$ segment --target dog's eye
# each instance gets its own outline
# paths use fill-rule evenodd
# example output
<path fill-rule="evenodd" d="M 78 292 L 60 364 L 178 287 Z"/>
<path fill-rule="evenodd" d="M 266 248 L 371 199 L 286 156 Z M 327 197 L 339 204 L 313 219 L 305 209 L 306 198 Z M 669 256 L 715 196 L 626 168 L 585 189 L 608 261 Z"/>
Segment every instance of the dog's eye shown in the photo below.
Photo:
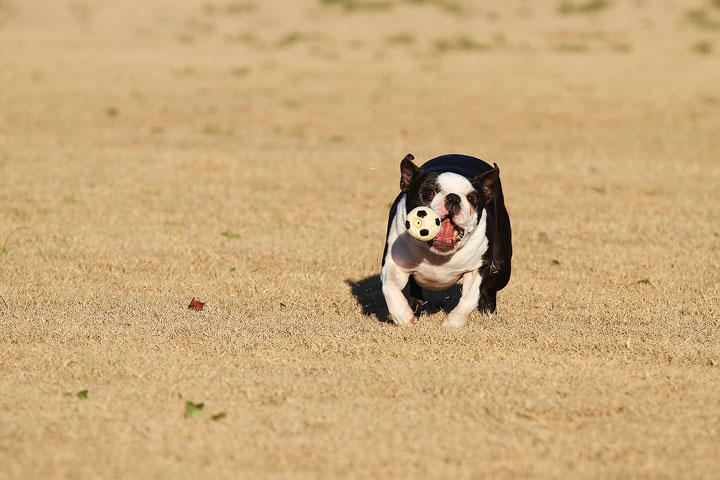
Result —
<path fill-rule="evenodd" d="M 470 204 L 475 205 L 477 204 L 477 198 L 476 194 L 472 193 L 471 193 L 467 195 L 467 198 Z"/>
<path fill-rule="evenodd" d="M 435 195 L 436 194 L 434 190 L 429 188 L 428 189 L 424 189 L 421 193 L 424 199 L 428 200 L 432 199 Z"/>

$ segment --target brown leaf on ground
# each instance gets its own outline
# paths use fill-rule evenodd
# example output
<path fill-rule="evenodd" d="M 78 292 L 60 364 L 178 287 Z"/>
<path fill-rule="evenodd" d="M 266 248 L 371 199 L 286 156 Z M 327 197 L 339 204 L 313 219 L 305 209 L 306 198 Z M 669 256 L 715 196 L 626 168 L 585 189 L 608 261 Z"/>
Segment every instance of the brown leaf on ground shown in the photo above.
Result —
<path fill-rule="evenodd" d="M 188 306 L 188 309 L 196 311 L 202 311 L 205 304 L 205 302 L 201 302 L 197 300 L 193 297 L 193 298 Z"/>

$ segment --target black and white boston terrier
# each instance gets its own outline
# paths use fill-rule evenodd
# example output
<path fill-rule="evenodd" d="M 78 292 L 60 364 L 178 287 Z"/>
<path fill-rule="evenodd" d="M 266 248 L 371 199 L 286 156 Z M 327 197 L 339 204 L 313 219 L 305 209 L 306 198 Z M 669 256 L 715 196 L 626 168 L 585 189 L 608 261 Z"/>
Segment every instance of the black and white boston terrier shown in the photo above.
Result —
<path fill-rule="evenodd" d="M 418 167 L 413 163 L 414 155 L 408 154 L 401 162 L 400 192 L 390 210 L 381 275 L 382 289 L 392 320 L 398 325 L 413 324 L 424 303 L 422 289 L 441 290 L 451 287 L 462 277 L 462 294 L 458 304 L 442 321 L 442 325 L 460 327 L 465 325 L 471 312 L 478 307 L 486 315 L 496 312 L 496 293 L 507 285 L 510 277 L 512 249 L 510 220 L 505 205 L 499 175 L 499 168 L 471 156 L 453 154 L 437 157 Z M 437 212 L 441 220 L 440 231 L 432 241 L 417 240 L 408 234 L 406 227 L 407 213 L 419 206 L 428 206 Z M 406 299 L 401 291 L 409 283 L 411 299 Z"/>

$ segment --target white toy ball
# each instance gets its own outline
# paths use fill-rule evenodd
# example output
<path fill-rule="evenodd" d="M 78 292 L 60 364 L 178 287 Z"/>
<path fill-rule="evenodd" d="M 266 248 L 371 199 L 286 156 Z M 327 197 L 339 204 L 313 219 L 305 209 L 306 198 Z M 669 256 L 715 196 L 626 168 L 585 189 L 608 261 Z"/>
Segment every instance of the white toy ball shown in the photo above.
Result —
<path fill-rule="evenodd" d="M 405 225 L 410 235 L 415 238 L 422 241 L 431 241 L 439 234 L 441 222 L 439 216 L 431 207 L 421 206 L 415 208 L 408 213 Z"/>

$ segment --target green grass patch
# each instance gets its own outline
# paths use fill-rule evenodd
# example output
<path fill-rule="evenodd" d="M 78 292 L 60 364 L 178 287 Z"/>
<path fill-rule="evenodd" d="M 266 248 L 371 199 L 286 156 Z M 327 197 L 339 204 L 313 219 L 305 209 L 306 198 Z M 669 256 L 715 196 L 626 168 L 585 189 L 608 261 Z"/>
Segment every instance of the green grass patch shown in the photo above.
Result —
<path fill-rule="evenodd" d="M 404 32 L 406 33 L 400 33 L 387 37 L 386 40 L 387 44 L 396 45 L 408 46 L 412 45 L 416 43 L 416 39 L 414 35 L 410 33 Z"/>
<path fill-rule="evenodd" d="M 553 47 L 553 49 L 559 52 L 566 53 L 586 53 L 591 49 L 587 44 L 577 43 L 561 43 L 563 44 L 558 44 Z"/>
<path fill-rule="evenodd" d="M 237 77 L 242 77 L 246 76 L 250 74 L 251 70 L 249 67 L 237 67 L 232 69 L 231 68 L 230 74 Z"/>
<path fill-rule="evenodd" d="M 75 393 L 69 392 L 65 392 L 63 395 L 67 397 L 71 397 L 75 396 L 79 399 L 87 399 L 88 397 L 88 391 L 89 390 L 85 389 Z"/>
<path fill-rule="evenodd" d="M 322 5 L 339 7 L 347 11 L 358 11 L 389 10 L 401 4 L 406 4 L 422 6 L 434 6 L 446 12 L 458 15 L 462 14 L 466 11 L 461 4 L 453 0 L 319 0 Z"/>
<path fill-rule="evenodd" d="M 611 50 L 618 53 L 628 53 L 632 51 L 632 45 L 628 43 L 615 43 L 610 46 Z"/>
<path fill-rule="evenodd" d="M 454 51 L 478 51 L 487 50 L 491 48 L 489 44 L 479 42 L 471 37 L 464 35 L 450 39 L 438 39 L 432 44 L 435 50 L 442 53 Z"/>
<path fill-rule="evenodd" d="M 393 3 L 387 0 L 320 0 L 320 4 L 328 6 L 336 6 L 348 11 L 377 10 L 386 10 L 392 7 Z"/>
<path fill-rule="evenodd" d="M 455 14 L 463 14 L 465 10 L 461 4 L 457 2 L 450 0 L 405 0 L 406 3 L 422 5 L 430 5 L 435 6 L 447 12 Z"/>
<path fill-rule="evenodd" d="M 223 38 L 226 42 L 233 43 L 238 43 L 257 48 L 261 48 L 265 46 L 263 42 L 255 35 L 251 33 L 244 33 L 229 34 L 224 36 Z"/>
<path fill-rule="evenodd" d="M 282 47 L 287 47 L 303 42 L 305 42 L 311 39 L 310 35 L 300 32 L 290 32 L 284 36 L 277 42 L 277 46 Z"/>
<path fill-rule="evenodd" d="M 720 30 L 720 20 L 711 17 L 710 13 L 706 10 L 700 9 L 692 9 L 687 12 L 687 17 L 688 21 L 696 27 L 700 29 L 707 30 Z"/>
<path fill-rule="evenodd" d="M 711 42 L 702 40 L 704 41 L 699 41 L 693 44 L 692 48 L 696 53 L 704 55 L 710 55 L 713 51 L 713 45 Z"/>
<path fill-rule="evenodd" d="M 222 236 L 228 239 L 238 239 L 240 238 L 240 234 L 236 233 L 228 232 L 230 231 L 226 231 L 221 233 Z"/>
<path fill-rule="evenodd" d="M 207 135 L 218 136 L 232 136 L 233 132 L 231 129 L 226 129 L 218 125 L 206 125 L 203 130 L 203 133 Z"/>
<path fill-rule="evenodd" d="M 294 110 L 299 109 L 302 105 L 301 101 L 290 99 L 283 101 L 283 106 L 288 109 Z"/>
<path fill-rule="evenodd" d="M 201 417 L 203 412 L 204 404 L 202 403 L 194 403 L 188 400 L 185 405 L 185 413 L 184 415 L 185 419 L 195 419 Z"/>
<path fill-rule="evenodd" d="M 596 13 L 606 9 L 612 4 L 609 0 L 590 0 L 586 2 L 576 2 L 564 1 L 560 3 L 557 9 L 558 13 L 565 15 L 582 14 Z"/>
<path fill-rule="evenodd" d="M 202 12 L 207 15 L 241 15 L 254 12 L 258 9 L 258 5 L 252 2 L 238 1 L 225 4 L 206 4 L 202 6 Z"/>
<path fill-rule="evenodd" d="M 186 401 L 185 408 L 184 419 L 197 419 L 201 417 L 203 413 L 204 407 L 204 403 L 195 403 L 190 401 Z M 227 416 L 225 412 L 220 412 L 210 416 L 211 421 L 217 421 L 221 420 Z"/>

